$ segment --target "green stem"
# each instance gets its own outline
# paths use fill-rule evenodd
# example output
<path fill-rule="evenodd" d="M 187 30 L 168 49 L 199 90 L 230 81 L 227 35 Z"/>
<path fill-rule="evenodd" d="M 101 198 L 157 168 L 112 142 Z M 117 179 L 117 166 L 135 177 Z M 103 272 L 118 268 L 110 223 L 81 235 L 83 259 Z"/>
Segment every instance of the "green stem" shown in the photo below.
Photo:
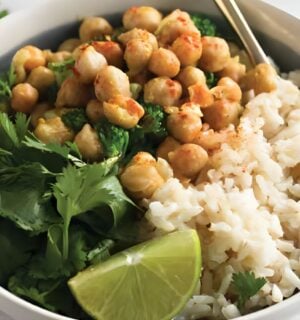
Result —
<path fill-rule="evenodd" d="M 70 223 L 70 219 L 69 219 L 65 221 L 63 231 L 63 259 L 65 262 L 68 258 L 69 248 L 69 237 L 68 232 Z"/>

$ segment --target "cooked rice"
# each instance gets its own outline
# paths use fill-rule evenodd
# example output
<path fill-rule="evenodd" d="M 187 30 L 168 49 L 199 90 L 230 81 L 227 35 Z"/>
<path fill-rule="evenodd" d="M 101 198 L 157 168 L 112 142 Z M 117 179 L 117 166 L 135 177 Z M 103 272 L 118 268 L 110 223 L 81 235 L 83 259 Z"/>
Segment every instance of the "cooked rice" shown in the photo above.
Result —
<path fill-rule="evenodd" d="M 235 136 L 212 155 L 208 166 L 198 179 L 196 186 L 184 187 L 177 179 L 170 176 L 166 183 L 156 191 L 149 201 L 146 217 L 157 229 L 158 234 L 178 229 L 195 228 L 198 232 L 202 242 L 203 268 L 201 289 L 197 290 L 183 312 L 176 319 L 197 319 L 205 317 L 212 317 L 220 319 L 230 319 L 240 316 L 239 309 L 230 301 L 232 273 L 249 270 L 254 272 L 257 277 L 267 277 L 268 281 L 260 291 L 247 302 L 246 309 L 262 307 L 277 303 L 290 296 L 300 287 L 300 231 L 300 183 L 295 182 L 291 174 L 291 169 L 300 163 L 300 91 L 290 81 L 279 79 L 277 90 L 271 93 L 262 93 L 251 100 L 246 106 Z"/>

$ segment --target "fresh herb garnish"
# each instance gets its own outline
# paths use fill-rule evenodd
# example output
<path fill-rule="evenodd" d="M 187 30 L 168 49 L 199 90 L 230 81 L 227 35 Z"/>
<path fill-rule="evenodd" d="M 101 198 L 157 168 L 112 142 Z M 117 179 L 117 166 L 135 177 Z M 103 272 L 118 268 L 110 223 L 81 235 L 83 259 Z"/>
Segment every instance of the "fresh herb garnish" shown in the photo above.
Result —
<path fill-rule="evenodd" d="M 80 131 L 85 124 L 88 123 L 88 119 L 86 115 L 85 110 L 84 108 L 79 108 L 72 110 L 65 113 L 61 116 L 61 118 L 65 125 L 76 132 Z"/>
<path fill-rule="evenodd" d="M 202 36 L 216 36 L 217 28 L 215 24 L 208 18 L 200 14 L 190 14 L 191 18 L 197 28 L 201 33 Z"/>
<path fill-rule="evenodd" d="M 75 62 L 76 61 L 72 58 L 68 59 L 67 59 L 61 62 L 52 62 L 48 63 L 48 68 L 54 72 L 56 79 L 57 85 L 60 86 L 66 78 L 67 78 L 73 74 L 73 69 Z"/>
<path fill-rule="evenodd" d="M 4 10 L 0 11 L 0 19 L 8 15 L 9 14 L 8 10 Z"/>

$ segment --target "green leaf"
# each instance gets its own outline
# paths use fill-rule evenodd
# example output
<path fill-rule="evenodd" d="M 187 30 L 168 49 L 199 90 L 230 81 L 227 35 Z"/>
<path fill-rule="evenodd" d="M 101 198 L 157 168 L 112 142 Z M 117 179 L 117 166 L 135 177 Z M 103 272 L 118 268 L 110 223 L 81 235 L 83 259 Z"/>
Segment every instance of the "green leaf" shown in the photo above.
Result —
<path fill-rule="evenodd" d="M 215 76 L 217 75 L 211 72 L 205 72 L 207 86 L 210 88 L 211 88 L 217 85 L 218 80 L 219 80 L 217 76 Z"/>
<path fill-rule="evenodd" d="M 248 272 L 241 272 L 233 274 L 232 283 L 239 296 L 238 297 L 238 301 L 237 301 L 239 309 L 243 309 L 245 304 L 247 300 L 256 294 L 266 283 L 267 282 L 265 278 L 256 278 L 254 273 L 252 272 L 246 271 Z"/>
<path fill-rule="evenodd" d="M 1 11 L 0 12 L 0 19 L 8 15 L 8 10 L 3 10 Z"/>
<path fill-rule="evenodd" d="M 111 254 L 110 255 L 110 250 L 114 247 L 115 243 L 116 242 L 110 239 L 104 239 L 93 249 L 89 252 L 87 256 L 87 260 L 92 264 L 96 264 L 105 260 L 109 258 Z"/>
<path fill-rule="evenodd" d="M 61 118 L 65 125 L 69 128 L 76 132 L 79 132 L 86 123 L 88 123 L 88 119 L 86 115 L 85 110 L 84 108 L 76 108 L 78 109 L 74 109 L 63 114 Z"/>
<path fill-rule="evenodd" d="M 12 94 L 11 89 L 14 84 L 15 84 L 16 76 L 14 72 L 14 70 L 12 66 L 11 65 L 9 71 L 5 73 L 0 75 L 0 102 L 4 102 L 9 100 L 11 98 Z M 0 14 L 1 16 L 1 11 Z"/>
<path fill-rule="evenodd" d="M 61 62 L 52 62 L 48 63 L 48 68 L 54 72 L 56 79 L 57 84 L 59 87 L 63 83 L 65 79 L 74 74 L 72 70 L 74 66 L 75 62 L 76 61 L 72 58 L 70 58 Z"/>
<path fill-rule="evenodd" d="M 0 219 L 0 246 L 1 250 L 0 267 L 0 285 L 6 284 L 8 277 L 15 272 L 17 268 L 25 264 L 29 259 L 32 253 L 37 247 L 38 243 L 37 238 L 30 237 L 23 231 L 15 227 L 15 225 L 9 221 L 4 219 Z"/>
<path fill-rule="evenodd" d="M 192 20 L 199 31 L 200 31 L 202 36 L 216 36 L 217 30 L 215 23 L 214 23 L 209 19 L 203 15 L 201 14 L 190 14 Z"/>
<path fill-rule="evenodd" d="M 10 151 L 11 151 L 20 146 L 20 141 L 17 132 L 16 128 L 13 122 L 11 121 L 6 113 L 0 113 L 0 147 L 5 150 Z"/>

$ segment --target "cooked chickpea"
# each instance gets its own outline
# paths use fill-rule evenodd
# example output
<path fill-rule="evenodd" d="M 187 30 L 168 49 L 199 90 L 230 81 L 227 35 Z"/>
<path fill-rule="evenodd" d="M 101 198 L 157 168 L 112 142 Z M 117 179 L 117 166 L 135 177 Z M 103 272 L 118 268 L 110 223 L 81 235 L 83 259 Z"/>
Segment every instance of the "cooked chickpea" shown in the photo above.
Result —
<path fill-rule="evenodd" d="M 144 29 L 148 31 L 153 33 L 157 28 L 162 19 L 162 15 L 159 11 L 152 7 L 144 6 L 136 7 L 136 6 L 128 9 L 123 15 L 123 24 L 126 29 L 130 29 L 137 28 Z"/>
<path fill-rule="evenodd" d="M 92 93 L 89 87 L 81 83 L 77 78 L 73 77 L 68 77 L 62 84 L 57 94 L 57 98 L 55 103 L 56 107 L 60 108 L 65 107 L 82 107 L 86 106 L 86 105 L 91 98 Z"/>
<path fill-rule="evenodd" d="M 45 120 L 44 118 L 40 118 L 38 121 L 37 127 L 34 131 L 34 133 L 38 139 L 39 139 L 45 143 L 57 143 L 62 144 L 66 142 L 67 141 L 72 141 L 74 137 L 74 135 L 73 131 L 66 127 L 60 117 L 56 117 Z"/>
<path fill-rule="evenodd" d="M 129 70 L 130 74 L 133 75 L 137 74 L 143 71 L 147 66 L 152 54 L 153 50 L 152 46 L 150 43 L 140 39 L 132 39 L 127 43 L 124 56 L 126 62 Z"/>
<path fill-rule="evenodd" d="M 102 150 L 102 146 L 100 142 L 99 138 L 96 132 L 91 126 L 90 124 L 85 124 L 81 130 L 75 137 L 74 142 L 77 146 L 83 158 L 84 159 L 93 162 L 101 160 L 103 152 Z"/>
<path fill-rule="evenodd" d="M 171 79 L 167 77 L 157 77 L 159 78 L 154 78 L 147 82 L 144 87 L 144 100 L 151 103 L 158 104 L 162 106 L 172 106 L 177 105 L 182 94 L 182 88 L 179 82 Z"/>
<path fill-rule="evenodd" d="M 249 90 L 253 89 L 256 95 L 263 92 L 270 92 L 276 89 L 277 85 L 277 75 L 275 70 L 272 66 L 268 64 L 262 63 L 263 64 L 258 64 L 255 68 L 246 73 L 244 77 L 241 81 L 241 88 L 244 90 Z"/>
<path fill-rule="evenodd" d="M 151 44 L 153 48 L 153 50 L 156 50 L 158 47 L 158 43 L 156 38 L 155 35 L 147 31 L 142 29 L 135 28 L 127 32 L 121 34 L 118 38 L 120 42 L 124 45 L 126 45 L 130 40 L 135 39 L 140 39 Z"/>
<path fill-rule="evenodd" d="M 28 77 L 26 82 L 27 82 L 37 89 L 40 93 L 44 92 L 48 87 L 55 83 L 56 79 L 54 74 L 53 71 L 44 66 L 40 66 L 38 67 L 33 69 L 30 73 Z"/>
<path fill-rule="evenodd" d="M 33 127 L 35 128 L 37 125 L 40 118 L 44 117 L 44 114 L 48 111 L 54 108 L 54 106 L 53 106 L 47 102 L 42 102 L 44 103 L 38 103 L 33 110 L 30 115 L 30 121 Z"/>
<path fill-rule="evenodd" d="M 245 74 L 246 72 L 246 66 L 243 64 L 239 62 L 239 57 L 237 56 L 233 58 L 232 59 L 231 57 L 226 65 L 218 74 L 219 77 L 228 77 L 238 83 Z"/>
<path fill-rule="evenodd" d="M 103 104 L 103 103 L 96 99 L 94 99 L 89 101 L 86 107 L 86 114 L 90 121 L 94 123 L 97 123 L 100 119 L 104 117 Z"/>
<path fill-rule="evenodd" d="M 173 151 L 181 145 L 179 142 L 172 137 L 170 136 L 168 136 L 159 146 L 156 152 L 157 157 L 159 157 L 164 159 L 168 161 L 169 159 L 168 154 Z"/>
<path fill-rule="evenodd" d="M 64 61 L 72 58 L 72 53 L 71 53 L 67 51 L 63 51 L 55 52 L 55 53 L 49 50 L 44 50 L 44 52 L 43 53 L 48 63 L 49 62 L 62 62 Z"/>
<path fill-rule="evenodd" d="M 118 95 L 108 100 L 108 102 L 103 102 L 103 110 L 106 117 L 111 123 L 118 125 L 124 128 L 129 129 L 135 127 L 144 114 L 144 110 L 142 106 L 137 102 L 131 98 L 126 97 Z"/>
<path fill-rule="evenodd" d="M 196 65 L 201 56 L 202 52 L 202 46 L 201 39 L 199 33 L 192 33 L 190 34 L 183 34 L 176 39 L 173 43 L 171 47 L 172 50 L 176 55 L 180 61 L 182 67 L 183 66 L 191 66 Z"/>
<path fill-rule="evenodd" d="M 149 62 L 148 69 L 153 73 L 159 76 L 174 77 L 179 73 L 180 69 L 180 62 L 176 55 L 170 50 L 164 48 L 160 48 L 158 49 L 153 51 L 152 55 Z"/>
<path fill-rule="evenodd" d="M 196 177 L 204 166 L 208 163 L 208 155 L 206 151 L 200 146 L 192 143 L 187 144 L 183 144 L 173 151 L 169 153 L 169 161 L 173 169 L 175 174 L 181 176 L 192 179 Z"/>
<path fill-rule="evenodd" d="M 203 108 L 209 107 L 214 101 L 213 95 L 207 86 L 206 83 L 196 83 L 196 84 L 189 86 L 188 89 L 190 101 L 198 104 Z"/>
<path fill-rule="evenodd" d="M 234 101 L 224 100 L 216 100 L 210 107 L 203 109 L 204 121 L 209 124 L 210 127 L 215 130 L 219 130 L 227 128 L 230 124 L 237 125 L 238 123 L 239 117 L 241 110 L 240 104 Z"/>
<path fill-rule="evenodd" d="M 77 38 L 71 38 L 62 42 L 59 46 L 57 51 L 59 52 L 64 51 L 72 53 L 77 47 L 81 45 L 81 40 Z"/>
<path fill-rule="evenodd" d="M 120 180 L 122 185 L 131 195 L 137 199 L 150 198 L 157 189 L 164 183 L 164 179 L 162 177 L 159 173 L 157 168 L 155 159 L 149 154 L 145 152 L 140 152 L 135 155 L 120 176 Z"/>
<path fill-rule="evenodd" d="M 106 19 L 99 17 L 88 17 L 83 20 L 83 21 L 80 26 L 79 31 L 80 40 L 83 42 L 88 42 L 86 41 L 94 40 L 103 35 L 108 35 L 112 34 L 113 30 L 112 26 L 110 24 Z"/>
<path fill-rule="evenodd" d="M 116 42 L 110 41 L 94 41 L 90 44 L 95 48 L 95 50 L 103 55 L 106 59 L 108 64 L 111 65 L 115 66 L 119 68 L 123 68 L 124 64 L 124 60 L 123 55 L 124 55 L 123 50 L 120 45 Z"/>
<path fill-rule="evenodd" d="M 211 92 L 216 100 L 225 99 L 232 101 L 240 102 L 242 97 L 242 92 L 239 86 L 235 81 L 228 77 L 223 77 L 218 81 L 217 86 L 211 89 Z"/>
<path fill-rule="evenodd" d="M 189 92 L 187 91 L 188 87 L 197 83 L 202 84 L 206 84 L 206 79 L 205 75 L 203 71 L 196 67 L 191 66 L 187 66 L 181 70 L 176 79 L 181 83 L 185 95 Z"/>
<path fill-rule="evenodd" d="M 142 86 L 142 87 L 154 76 L 146 69 L 145 69 L 140 72 L 136 74 L 131 74 L 129 71 L 128 74 L 130 80 L 130 83 L 136 83 Z"/>
<path fill-rule="evenodd" d="M 217 37 L 212 37 L 206 36 L 201 38 L 202 44 L 202 55 L 199 61 L 199 67 L 205 71 L 212 72 L 217 72 L 222 70 L 228 63 L 230 58 L 230 54 L 229 47 L 227 43 L 224 39 Z"/>
<path fill-rule="evenodd" d="M 128 77 L 123 71 L 113 66 L 107 66 L 98 72 L 96 79 L 94 84 L 96 97 L 101 101 L 107 101 L 115 96 L 120 95 L 126 97 L 130 97 L 131 95 L 130 89 L 130 85 Z"/>
<path fill-rule="evenodd" d="M 45 66 L 46 62 L 46 60 L 43 53 L 39 48 L 29 45 L 22 48 L 16 52 L 12 60 L 12 65 L 14 69 L 16 76 L 16 83 L 19 83 L 25 81 L 26 77 L 26 73 L 37 67 L 41 66 Z"/>
<path fill-rule="evenodd" d="M 194 24 L 190 17 L 188 13 L 177 9 L 164 18 L 160 23 L 155 33 L 161 46 L 166 46 L 170 45 L 179 37 L 183 34 L 189 34 L 196 33 L 200 35 L 199 31 Z"/>
<path fill-rule="evenodd" d="M 168 130 L 173 137 L 183 143 L 187 143 L 193 141 L 200 131 L 202 127 L 202 122 L 199 114 L 192 109 L 188 108 L 185 108 L 180 110 L 169 115 L 167 119 L 167 126 Z"/>
<path fill-rule="evenodd" d="M 34 87 L 27 83 L 21 83 L 17 85 L 12 89 L 11 107 L 17 112 L 29 113 L 32 112 L 32 111 L 34 107 L 37 103 L 39 97 L 39 93 L 38 92 Z"/>
<path fill-rule="evenodd" d="M 106 66 L 107 66 L 107 62 L 104 56 L 96 51 L 93 46 L 88 46 L 83 50 L 81 50 L 75 62 L 74 70 L 76 75 L 81 82 L 87 84 L 93 83 L 96 77 L 97 73 L 101 70 Z"/>

